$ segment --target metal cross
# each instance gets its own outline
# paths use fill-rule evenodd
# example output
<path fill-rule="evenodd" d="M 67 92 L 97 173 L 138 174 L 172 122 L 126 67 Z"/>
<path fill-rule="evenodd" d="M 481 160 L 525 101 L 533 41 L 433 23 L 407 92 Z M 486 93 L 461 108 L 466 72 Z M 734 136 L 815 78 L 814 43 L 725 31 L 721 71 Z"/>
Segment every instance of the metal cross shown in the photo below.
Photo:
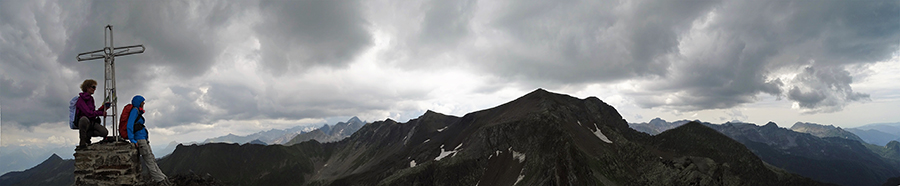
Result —
<path fill-rule="evenodd" d="M 111 103 L 112 113 L 107 113 L 104 117 L 103 125 L 106 126 L 107 123 L 111 123 L 113 129 L 113 136 L 119 136 L 118 131 L 117 107 L 117 103 L 114 65 L 115 67 L 115 56 L 122 56 L 143 53 L 146 48 L 142 45 L 136 45 L 120 47 L 114 47 L 113 42 L 113 34 L 111 25 L 106 25 L 104 32 L 104 44 L 106 45 L 103 49 L 89 52 L 81 53 L 76 56 L 77 61 L 85 61 L 104 58 L 105 64 L 105 73 L 104 96 L 104 103 L 109 102 Z M 111 122 L 109 121 L 108 117 L 112 118 Z M 108 38 L 107 35 L 107 30 L 108 32 Z"/>

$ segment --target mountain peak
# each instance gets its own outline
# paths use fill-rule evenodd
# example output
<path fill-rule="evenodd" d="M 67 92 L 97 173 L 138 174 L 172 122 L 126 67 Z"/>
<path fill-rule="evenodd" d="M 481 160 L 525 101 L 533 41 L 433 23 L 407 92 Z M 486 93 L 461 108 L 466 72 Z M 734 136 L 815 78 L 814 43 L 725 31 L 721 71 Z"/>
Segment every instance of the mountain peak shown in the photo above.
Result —
<path fill-rule="evenodd" d="M 536 109 L 540 110 L 541 109 L 551 105 L 573 103 L 573 101 L 581 100 L 574 97 L 568 95 L 550 92 L 543 89 L 539 88 L 525 95 L 505 104 L 498 107 L 502 107 L 508 105 L 515 107 L 522 107 Z"/>
<path fill-rule="evenodd" d="M 542 88 L 537 88 L 537 89 L 533 91 L 530 93 L 528 94 L 537 93 L 552 93 Z"/>
<path fill-rule="evenodd" d="M 352 117 L 351 119 L 349 119 L 347 123 L 362 123 L 362 121 L 356 116 Z"/>
<path fill-rule="evenodd" d="M 62 158 L 58 156 L 58 155 L 54 153 L 54 154 L 51 155 L 47 160 L 47 161 L 51 161 L 51 160 L 55 162 L 56 161 L 62 161 Z"/>
<path fill-rule="evenodd" d="M 886 146 L 887 148 L 895 150 L 900 151 L 900 142 L 896 141 L 890 141 Z"/>
<path fill-rule="evenodd" d="M 436 114 L 440 114 L 440 113 L 433 111 L 429 109 L 430 110 L 426 110 L 426 111 L 423 115 L 423 116 L 426 115 Z"/>
<path fill-rule="evenodd" d="M 769 122 L 762 127 L 769 128 L 779 128 L 777 124 L 771 121 Z"/>
<path fill-rule="evenodd" d="M 568 97 L 568 95 L 560 94 L 548 91 L 544 89 L 540 88 L 539 88 L 535 90 L 521 97 L 523 97 L 523 98 L 527 97 L 538 98 L 550 98 L 564 96 Z"/>
<path fill-rule="evenodd" d="M 426 112 L 422 115 L 417 118 L 418 119 L 434 118 L 437 117 L 444 117 L 448 116 L 448 115 L 437 112 L 430 110 L 426 110 Z"/>

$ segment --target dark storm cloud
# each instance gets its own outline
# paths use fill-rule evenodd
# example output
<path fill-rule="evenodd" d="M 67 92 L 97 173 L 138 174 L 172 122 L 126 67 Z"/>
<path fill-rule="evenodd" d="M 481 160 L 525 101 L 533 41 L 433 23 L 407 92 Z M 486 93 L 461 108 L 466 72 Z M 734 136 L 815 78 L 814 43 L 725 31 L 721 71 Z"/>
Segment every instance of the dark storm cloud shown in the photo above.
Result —
<path fill-rule="evenodd" d="M 471 34 L 470 22 L 473 16 L 473 12 L 477 2 L 470 0 L 463 0 L 447 1 L 437 0 L 435 1 L 426 1 L 423 21 L 420 25 L 418 36 L 413 42 L 414 42 L 410 49 L 430 55 L 450 50 L 456 47 L 458 43 Z"/>
<path fill-rule="evenodd" d="M 264 88 L 256 88 L 238 83 L 229 84 L 221 83 L 215 83 L 209 84 L 205 95 L 195 96 L 201 94 L 196 88 L 185 87 L 173 92 L 178 95 L 189 95 L 183 100 L 193 102 L 185 106 L 189 109 L 197 109 L 184 112 L 172 110 L 161 111 L 169 114 L 178 115 L 185 115 L 179 118 L 161 118 L 167 121 L 179 123 L 214 123 L 219 120 L 274 119 L 282 119 L 297 120 L 307 118 L 317 118 L 339 116 L 349 116 L 415 109 L 401 103 L 406 101 L 423 99 L 427 92 L 419 91 L 411 91 L 397 92 L 393 90 L 386 90 L 378 85 L 358 85 L 351 87 L 343 87 L 343 82 L 335 82 L 325 79 L 312 82 L 292 83 L 290 87 L 282 84 L 271 84 Z M 207 105 L 202 108 L 198 107 L 193 100 L 197 100 Z M 192 117 L 193 113 L 201 113 L 202 117 Z"/>
<path fill-rule="evenodd" d="M 19 124 L 27 128 L 47 122 L 62 121 L 65 116 L 60 110 L 64 110 L 69 100 L 78 92 L 77 85 L 70 85 L 81 82 L 67 79 L 69 74 L 61 71 L 61 66 L 53 59 L 53 54 L 62 50 L 65 39 L 64 34 L 59 33 L 61 23 L 68 20 L 63 17 L 46 16 L 56 14 L 66 15 L 70 13 L 53 4 L 37 4 L 25 1 L 0 1 L 0 52 L 0 96 L 0 106 L 3 111 L 2 123 Z"/>
<path fill-rule="evenodd" d="M 202 75 L 215 63 L 215 58 L 223 49 L 217 41 L 217 31 L 226 26 L 231 15 L 240 15 L 241 11 L 234 8 L 238 5 L 215 2 L 152 1 L 118 2 L 79 2 L 67 1 L 42 3 L 22 1 L 3 1 L 0 7 L 0 39 L 2 77 L 2 95 L 3 123 L 18 123 L 28 127 L 43 123 L 64 121 L 66 108 L 69 100 L 81 90 L 77 86 L 86 78 L 96 79 L 103 87 L 103 59 L 79 62 L 74 59 L 78 53 L 98 50 L 104 48 L 104 25 L 113 25 L 114 46 L 142 44 L 147 48 L 146 53 L 116 58 L 117 86 L 123 104 L 130 100 L 130 95 L 145 93 L 146 83 L 162 75 L 190 78 Z M 102 99 L 103 93 L 99 91 L 95 94 L 95 99 Z M 166 70 L 165 74 L 152 70 L 157 67 Z"/>
<path fill-rule="evenodd" d="M 388 49 L 379 55 L 381 62 L 407 70 L 428 70 L 436 68 L 443 68 L 447 66 L 458 65 L 460 61 L 454 60 L 448 61 L 436 60 L 450 58 L 463 59 L 467 57 L 465 53 L 461 53 L 461 47 L 465 47 L 467 43 L 471 41 L 475 35 L 472 27 L 479 1 L 473 0 L 455 0 L 451 1 L 435 0 L 416 1 L 405 3 L 397 3 L 389 1 L 370 1 L 366 2 L 365 10 L 377 33 L 382 32 L 390 36 L 389 41 L 383 43 Z"/>
<path fill-rule="evenodd" d="M 852 79 L 848 71 L 839 68 L 829 67 L 819 67 L 821 68 L 808 67 L 793 79 L 799 82 L 788 91 L 787 98 L 798 103 L 801 108 L 810 109 L 807 113 L 826 112 L 832 112 L 841 110 L 848 102 L 854 101 L 869 100 L 870 95 L 862 93 L 854 92 L 850 86 Z"/>
<path fill-rule="evenodd" d="M 366 28 L 368 24 L 361 13 L 359 1 L 264 1 L 259 4 L 263 22 L 255 27 L 256 32 L 259 33 L 262 55 L 262 64 L 274 74 L 279 75 L 289 72 L 300 72 L 314 66 L 343 67 L 350 63 L 354 57 L 364 49 L 371 45 L 371 37 Z"/>
<path fill-rule="evenodd" d="M 714 45 L 701 49 L 706 51 L 696 55 L 688 56 L 674 67 L 669 79 L 647 83 L 645 88 L 650 93 L 643 95 L 634 95 L 640 105 L 647 107 L 664 106 L 683 111 L 730 108 L 741 104 L 756 101 L 756 94 L 763 93 L 778 95 L 782 92 L 779 87 L 783 85 L 782 80 L 766 80 L 764 63 L 758 58 L 764 56 L 771 55 L 774 51 L 766 47 L 756 46 L 737 39 L 719 39 Z M 653 103 L 654 99 L 669 99 L 668 103 L 659 102 Z M 676 93 L 675 96 L 663 97 L 658 96 Z"/>
<path fill-rule="evenodd" d="M 863 1 L 857 2 L 835 1 L 729 1 L 715 8 L 713 15 L 705 18 L 710 22 L 695 33 L 685 33 L 686 37 L 682 38 L 685 48 L 691 48 L 689 52 L 676 55 L 670 76 L 648 84 L 647 91 L 633 94 L 638 104 L 644 107 L 661 107 L 684 111 L 726 108 L 756 101 L 756 95 L 762 93 L 786 97 L 808 109 L 819 109 L 830 112 L 838 111 L 849 102 L 863 100 L 868 95 L 852 92 L 849 86 L 849 74 L 841 65 L 878 62 L 887 59 L 897 50 L 900 43 L 900 9 L 896 1 Z M 809 65 L 811 60 L 818 66 L 828 66 L 822 71 L 809 69 L 800 73 L 798 81 L 771 78 L 779 75 L 772 72 L 787 69 L 796 69 L 800 66 Z M 826 87 L 839 88 L 820 92 L 804 91 L 796 87 Z"/>
<path fill-rule="evenodd" d="M 2 122 L 30 126 L 64 120 L 66 104 L 79 90 L 77 86 L 84 78 L 103 79 L 102 60 L 75 62 L 75 54 L 101 49 L 104 45 L 103 26 L 113 24 L 116 46 L 142 44 L 148 48 L 145 53 L 117 58 L 117 81 L 122 104 L 135 94 L 142 94 L 152 100 L 163 94 L 147 90 L 172 90 L 169 100 L 155 100 L 160 127 L 225 120 L 320 117 L 355 115 L 360 113 L 419 109 L 402 103 L 428 99 L 429 90 L 386 90 L 395 87 L 337 80 L 327 78 L 287 85 L 270 82 L 218 83 L 198 79 L 209 73 L 236 36 L 259 40 L 259 50 L 248 52 L 264 72 L 280 77 L 291 77 L 312 68 L 343 68 L 374 44 L 373 30 L 387 33 L 388 51 L 375 57 L 389 58 L 392 52 L 401 53 L 398 67 L 415 66 L 430 70 L 449 65 L 461 66 L 461 71 L 473 67 L 492 81 L 473 89 L 479 94 L 493 93 L 510 86 L 547 88 L 635 80 L 638 90 L 627 92 L 641 107 L 661 107 L 681 111 L 728 108 L 757 101 L 758 94 L 769 94 L 785 98 L 812 112 L 836 112 L 849 102 L 867 100 L 868 95 L 851 90 L 852 78 L 845 65 L 874 63 L 886 59 L 900 47 L 900 1 L 513 1 L 436 0 L 415 2 L 387 2 L 386 9 L 366 9 L 357 1 L 138 1 L 57 2 L 0 1 L 0 106 L 3 111 Z M 248 35 L 232 36 L 235 27 L 250 28 Z M 433 59 L 450 55 L 448 65 Z M 148 88 L 154 81 L 164 88 Z M 184 80 L 158 83 L 160 79 Z M 195 85 L 208 86 L 205 93 Z M 257 71 L 239 75 L 256 76 Z"/>
<path fill-rule="evenodd" d="M 212 113 L 207 109 L 198 104 L 201 99 L 202 91 L 193 87 L 188 87 L 176 85 L 168 87 L 175 96 L 168 96 L 163 99 L 159 99 L 162 95 L 151 93 L 146 93 L 140 94 L 146 99 L 145 108 L 148 112 L 153 111 L 158 111 L 158 113 L 150 113 L 145 116 L 148 120 L 153 122 L 152 126 L 169 127 L 197 123 L 208 123 L 214 120 Z M 126 100 L 130 102 L 133 96 L 128 96 Z"/>
<path fill-rule="evenodd" d="M 636 77 L 665 75 L 667 67 L 671 62 L 664 58 L 667 53 L 677 51 L 678 35 L 688 28 L 692 21 L 706 12 L 718 2 L 714 1 L 533 1 L 524 2 L 511 1 L 491 23 L 497 28 L 512 37 L 512 44 L 492 50 L 489 58 L 482 61 L 486 64 L 486 71 L 496 72 L 504 76 L 535 82 L 540 86 L 558 86 L 566 84 L 609 82 Z"/>
<path fill-rule="evenodd" d="M 123 75 L 122 79 L 127 81 L 137 79 L 148 78 L 148 67 L 163 67 L 174 75 L 186 78 L 192 78 L 203 74 L 214 64 L 217 56 L 221 53 L 223 46 L 219 41 L 218 34 L 225 26 L 230 16 L 243 14 L 243 11 L 236 9 L 234 4 L 225 2 L 171 1 L 92 2 L 82 25 L 74 26 L 69 37 L 72 41 L 71 45 L 59 58 L 69 61 L 78 53 L 101 49 L 104 45 L 104 27 L 108 24 L 113 26 L 114 41 L 116 46 L 124 46 L 142 44 L 147 48 L 146 53 L 117 58 L 118 70 L 117 79 L 119 74 Z M 102 67 L 102 59 L 95 62 L 85 62 L 91 64 L 99 62 Z M 142 83 L 142 81 L 133 81 L 132 83 Z"/>

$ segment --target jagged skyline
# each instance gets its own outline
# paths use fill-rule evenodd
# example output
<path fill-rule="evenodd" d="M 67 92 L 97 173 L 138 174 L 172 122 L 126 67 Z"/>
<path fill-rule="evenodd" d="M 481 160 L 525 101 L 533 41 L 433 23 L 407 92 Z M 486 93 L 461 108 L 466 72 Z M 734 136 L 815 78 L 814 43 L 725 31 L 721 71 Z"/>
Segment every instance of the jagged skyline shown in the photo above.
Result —
<path fill-rule="evenodd" d="M 114 25 L 116 45 L 142 44 L 147 47 L 145 54 L 116 58 L 120 106 L 136 93 L 147 97 L 148 123 L 156 144 L 192 141 L 229 134 L 244 135 L 258 131 L 337 122 L 355 116 L 371 122 L 390 118 L 402 122 L 431 110 L 455 116 L 487 108 L 539 88 L 581 97 L 595 96 L 617 108 L 628 122 L 645 122 L 657 116 L 671 121 L 686 119 L 716 122 L 738 120 L 760 124 L 773 121 L 783 126 L 799 121 L 849 127 L 900 120 L 892 111 L 900 109 L 900 39 L 900 6 L 897 1 L 748 1 L 740 0 L 673 2 L 634 1 L 445 1 L 400 2 L 385 0 L 381 1 L 240 1 L 236 2 L 156 1 L 118 2 L 69 1 L 0 1 L 0 133 L 0 147 L 9 145 L 74 144 L 77 134 L 64 127 L 66 102 L 79 91 L 77 85 L 86 78 L 103 79 L 101 61 L 75 62 L 75 54 L 103 47 L 103 25 Z"/>

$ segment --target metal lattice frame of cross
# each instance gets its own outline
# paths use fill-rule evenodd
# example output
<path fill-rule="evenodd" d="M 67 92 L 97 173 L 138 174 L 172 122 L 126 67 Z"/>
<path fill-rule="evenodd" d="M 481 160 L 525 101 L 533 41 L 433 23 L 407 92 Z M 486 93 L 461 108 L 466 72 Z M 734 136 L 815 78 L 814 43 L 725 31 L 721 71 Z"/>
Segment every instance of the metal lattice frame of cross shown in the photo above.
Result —
<path fill-rule="evenodd" d="M 106 45 L 103 49 L 89 52 L 81 53 L 76 56 L 77 61 L 85 61 L 104 58 L 105 66 L 104 103 L 109 102 L 113 112 L 105 114 L 102 125 L 107 126 L 107 123 L 111 123 L 113 129 L 113 136 L 121 136 L 118 134 L 117 115 L 117 102 L 115 78 L 115 56 L 122 56 L 143 53 L 146 48 L 142 45 L 135 45 L 120 47 L 114 47 L 113 42 L 113 34 L 111 25 L 106 25 L 104 32 L 104 44 Z M 109 121 L 108 117 L 112 118 L 111 122 Z"/>

